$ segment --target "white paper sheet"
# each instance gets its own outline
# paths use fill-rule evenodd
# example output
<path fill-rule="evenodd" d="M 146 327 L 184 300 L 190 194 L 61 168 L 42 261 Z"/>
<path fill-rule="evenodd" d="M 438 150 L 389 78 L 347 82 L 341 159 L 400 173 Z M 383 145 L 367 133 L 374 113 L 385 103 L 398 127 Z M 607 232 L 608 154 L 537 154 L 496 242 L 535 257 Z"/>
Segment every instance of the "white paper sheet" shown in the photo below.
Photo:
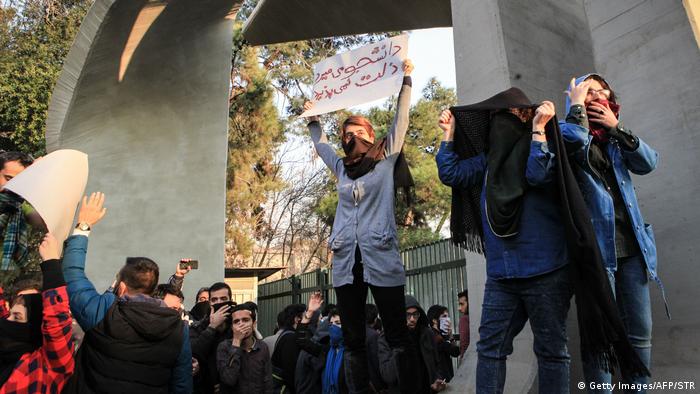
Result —
<path fill-rule="evenodd" d="M 88 155 L 79 151 L 66 149 L 55 151 L 45 156 L 27 168 L 7 183 L 5 188 L 21 196 L 33 206 L 44 221 L 49 231 L 55 236 L 62 248 L 62 244 L 71 231 L 76 209 L 84 193 L 88 177 Z"/>
<path fill-rule="evenodd" d="M 404 74 L 402 69 L 403 63 L 407 56 L 408 36 L 404 35 L 397 36 L 325 59 L 314 66 L 314 74 L 313 97 L 314 107 L 300 115 L 306 117 L 326 113 L 372 101 L 395 94 L 400 90 Z"/>

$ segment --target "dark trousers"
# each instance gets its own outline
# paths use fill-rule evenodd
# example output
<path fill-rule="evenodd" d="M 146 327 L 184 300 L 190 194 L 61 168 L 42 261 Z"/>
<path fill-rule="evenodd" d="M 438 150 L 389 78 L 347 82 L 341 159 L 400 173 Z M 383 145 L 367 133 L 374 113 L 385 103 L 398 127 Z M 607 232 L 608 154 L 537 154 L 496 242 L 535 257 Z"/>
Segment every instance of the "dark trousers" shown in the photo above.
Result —
<path fill-rule="evenodd" d="M 360 250 L 356 247 L 355 256 L 355 263 L 353 267 L 353 283 L 335 288 L 337 303 L 341 319 L 344 342 L 346 350 L 357 350 L 365 348 L 366 326 L 365 311 L 368 289 L 371 289 L 378 310 L 381 317 L 386 339 L 392 349 L 410 344 L 406 323 L 404 286 L 384 287 L 375 286 L 365 283 L 363 279 L 363 267 Z"/>
<path fill-rule="evenodd" d="M 355 263 L 353 267 L 353 283 L 335 288 L 337 299 L 337 305 L 340 314 L 345 348 L 345 372 L 349 393 L 369 393 L 369 377 L 366 347 L 366 330 L 365 307 L 368 291 L 371 290 L 382 320 L 386 340 L 392 349 L 408 351 L 409 355 L 399 362 L 399 375 L 410 376 L 413 361 L 412 348 L 406 323 L 404 286 L 386 287 L 373 286 L 363 282 L 363 267 L 360 250 L 356 247 L 355 254 Z"/>

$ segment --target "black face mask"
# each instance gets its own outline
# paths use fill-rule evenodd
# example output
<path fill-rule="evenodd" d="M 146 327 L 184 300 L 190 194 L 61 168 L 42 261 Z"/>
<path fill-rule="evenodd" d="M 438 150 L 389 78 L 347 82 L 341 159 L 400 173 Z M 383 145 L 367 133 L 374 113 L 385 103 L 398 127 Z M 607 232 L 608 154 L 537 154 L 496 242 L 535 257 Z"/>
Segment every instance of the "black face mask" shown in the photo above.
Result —
<path fill-rule="evenodd" d="M 374 144 L 360 137 L 353 135 L 350 140 L 347 141 L 343 140 L 342 147 L 346 156 L 351 159 L 361 157 L 370 150 Z"/>
<path fill-rule="evenodd" d="M 4 384 L 12 373 L 17 362 L 21 358 L 23 354 L 30 353 L 41 347 L 42 343 L 41 325 L 43 308 L 42 305 L 42 296 L 39 294 L 30 294 L 22 296 L 24 300 L 24 304 L 27 309 L 27 314 L 28 322 L 24 323 L 0 319 L 0 387 Z"/>

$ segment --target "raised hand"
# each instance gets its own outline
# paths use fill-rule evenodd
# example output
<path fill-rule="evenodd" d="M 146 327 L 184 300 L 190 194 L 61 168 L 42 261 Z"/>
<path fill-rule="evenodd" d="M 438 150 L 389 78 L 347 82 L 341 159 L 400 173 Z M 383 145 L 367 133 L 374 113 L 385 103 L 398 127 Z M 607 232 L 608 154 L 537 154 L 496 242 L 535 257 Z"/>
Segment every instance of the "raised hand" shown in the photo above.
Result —
<path fill-rule="evenodd" d="M 554 104 L 550 101 L 543 101 L 541 105 L 536 109 L 534 118 L 533 119 L 533 131 L 543 131 L 546 125 L 552 118 L 555 114 L 555 108 Z"/>
<path fill-rule="evenodd" d="M 570 82 L 569 89 L 565 92 L 569 97 L 571 105 L 584 105 L 588 92 L 590 84 L 593 82 L 593 79 L 583 81 L 577 85 L 576 83 L 576 79 L 572 78 Z"/>
<path fill-rule="evenodd" d="M 315 312 L 320 309 L 324 301 L 320 292 L 316 291 L 311 294 L 308 301 L 307 312 L 311 312 L 311 313 Z"/>
<path fill-rule="evenodd" d="M 54 236 L 50 233 L 47 233 L 44 237 L 39 247 L 39 251 L 42 261 L 46 261 L 60 258 L 60 255 L 58 242 Z"/>
<path fill-rule="evenodd" d="M 104 217 L 106 213 L 106 208 L 103 208 L 105 197 L 102 192 L 91 193 L 90 197 L 84 196 L 81 205 L 78 216 L 78 223 L 88 223 L 91 228 Z"/>
<path fill-rule="evenodd" d="M 414 66 L 411 60 L 409 59 L 405 59 L 403 63 L 403 69 L 402 67 L 405 76 L 410 76 L 410 75 L 414 69 Z"/>
<path fill-rule="evenodd" d="M 192 270 L 192 266 L 188 266 L 184 269 L 180 268 L 180 263 L 183 262 L 189 262 L 193 260 L 188 258 L 187 258 L 185 259 L 181 259 L 176 266 L 175 275 L 177 277 L 181 278 L 183 277 Z"/>
<path fill-rule="evenodd" d="M 304 104 L 304 110 L 305 112 L 310 110 L 313 108 L 314 104 L 314 102 L 310 101 L 306 101 Z M 308 116 L 307 118 L 309 122 L 314 121 L 318 121 L 319 119 L 318 115 Z"/>
<path fill-rule="evenodd" d="M 440 114 L 438 122 L 438 126 L 443 130 L 444 134 L 444 141 L 450 141 L 454 138 L 455 124 L 455 119 L 450 110 L 445 108 Z"/>

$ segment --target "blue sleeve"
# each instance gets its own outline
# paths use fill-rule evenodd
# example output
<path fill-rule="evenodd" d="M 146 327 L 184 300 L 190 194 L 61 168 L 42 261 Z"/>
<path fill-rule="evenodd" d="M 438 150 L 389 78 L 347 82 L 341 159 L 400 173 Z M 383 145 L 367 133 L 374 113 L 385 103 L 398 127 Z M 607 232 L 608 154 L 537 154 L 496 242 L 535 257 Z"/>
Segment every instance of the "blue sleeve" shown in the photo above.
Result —
<path fill-rule="evenodd" d="M 70 308 L 74 316 L 82 329 L 86 332 L 97 325 L 104 317 L 106 313 L 116 300 L 115 294 L 108 292 L 100 294 L 96 291 L 94 286 L 86 276 L 85 271 L 85 265 L 88 242 L 88 237 L 81 235 L 73 235 L 67 239 L 63 259 L 63 272 L 66 283 L 70 301 Z"/>
<path fill-rule="evenodd" d="M 192 354 L 190 346 L 189 331 L 188 326 L 183 323 L 183 344 L 175 366 L 169 386 L 169 393 L 188 394 L 192 393 L 193 388 L 192 373 Z"/>
<path fill-rule="evenodd" d="M 649 173 L 656 168 L 658 160 L 658 153 L 639 138 L 639 146 L 634 151 L 626 151 L 625 149 L 621 149 L 621 153 L 628 168 L 633 173 L 639 175 L 644 175 Z"/>
<path fill-rule="evenodd" d="M 486 165 L 486 159 L 484 153 L 472 158 L 461 160 L 454 151 L 452 141 L 443 141 L 436 157 L 439 178 L 443 184 L 453 187 L 467 188 L 482 184 Z"/>
<path fill-rule="evenodd" d="M 555 162 L 554 160 L 555 154 L 549 151 L 547 142 L 533 141 L 531 143 L 530 155 L 529 155 L 526 167 L 526 178 L 528 183 L 532 186 L 536 186 L 551 182 L 553 175 Z"/>

